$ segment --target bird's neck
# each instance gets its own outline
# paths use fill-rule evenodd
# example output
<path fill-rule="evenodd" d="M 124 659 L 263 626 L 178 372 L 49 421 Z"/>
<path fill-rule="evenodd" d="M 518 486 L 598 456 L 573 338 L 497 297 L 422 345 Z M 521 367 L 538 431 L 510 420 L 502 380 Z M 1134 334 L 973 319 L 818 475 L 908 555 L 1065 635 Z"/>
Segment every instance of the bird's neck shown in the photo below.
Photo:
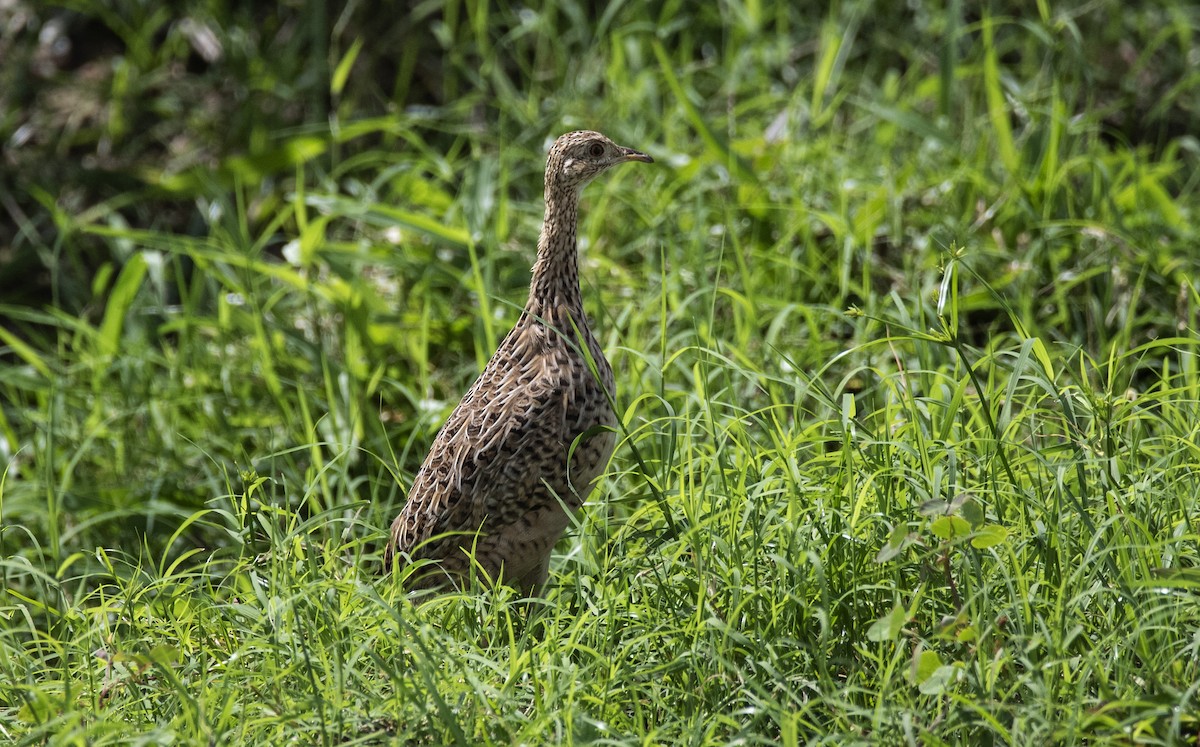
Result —
<path fill-rule="evenodd" d="M 544 219 L 538 243 L 537 259 L 533 267 L 529 299 L 526 308 L 527 312 L 546 319 L 556 318 L 563 312 L 569 312 L 579 324 L 583 323 L 581 292 L 579 283 L 576 233 L 578 214 L 578 190 L 553 191 L 547 188 Z"/>

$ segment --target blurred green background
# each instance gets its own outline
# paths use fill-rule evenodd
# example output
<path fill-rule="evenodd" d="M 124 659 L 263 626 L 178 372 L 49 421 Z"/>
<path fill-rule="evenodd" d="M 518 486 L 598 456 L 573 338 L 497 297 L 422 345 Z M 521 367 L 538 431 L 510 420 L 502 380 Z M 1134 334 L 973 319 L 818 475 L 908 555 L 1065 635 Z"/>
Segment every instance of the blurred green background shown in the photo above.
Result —
<path fill-rule="evenodd" d="M 995 29 L 1000 74 L 1017 130 L 1060 96 L 1065 116 L 1086 116 L 1102 138 L 1155 154 L 1170 146 L 1192 149 L 1198 114 L 1194 8 L 1182 3 L 969 4 L 848 2 L 831 4 L 692 3 L 552 3 L 545 7 L 480 2 L 342 3 L 324 2 L 34 3 L 11 0 L 0 9 L 0 134 L 3 138 L 2 285 L 4 301 L 37 306 L 51 300 L 73 315 L 96 301 L 92 280 L 101 265 L 123 259 L 110 242 L 77 233 L 64 242 L 64 217 L 186 234 L 204 233 L 210 218 L 197 203 L 226 200 L 236 186 L 251 203 L 252 230 L 272 219 L 271 208 L 293 188 L 297 166 L 308 165 L 308 181 L 347 190 L 358 180 L 397 190 L 395 169 L 412 150 L 425 150 L 447 180 L 464 152 L 473 160 L 503 159 L 502 143 L 525 155 L 568 126 L 603 125 L 685 152 L 706 145 L 679 110 L 683 93 L 712 132 L 747 159 L 772 142 L 801 140 L 891 103 L 897 110 L 872 112 L 886 123 L 934 137 L 982 125 L 960 89 L 980 62 L 980 11 L 1006 20 Z M 1029 133 L 1023 149 L 1038 156 L 1046 133 Z M 418 195 L 387 193 L 398 205 L 424 207 Z M 538 180 L 520 179 L 521 199 L 535 199 Z M 734 177 L 769 184 L 772 173 L 738 171 Z M 660 72 L 666 63 L 687 87 L 676 91 Z M 896 100 L 925 85 L 923 102 Z M 496 230 L 479 215 L 472 231 Z"/>

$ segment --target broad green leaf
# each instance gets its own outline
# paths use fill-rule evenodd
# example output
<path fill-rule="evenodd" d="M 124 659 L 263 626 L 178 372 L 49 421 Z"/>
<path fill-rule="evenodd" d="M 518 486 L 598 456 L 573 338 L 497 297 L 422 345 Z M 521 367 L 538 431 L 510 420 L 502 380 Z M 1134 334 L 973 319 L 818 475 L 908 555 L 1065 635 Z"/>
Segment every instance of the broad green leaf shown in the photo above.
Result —
<path fill-rule="evenodd" d="M 942 664 L 940 657 L 936 652 L 928 650 L 920 650 L 914 657 L 910 674 L 912 681 L 917 684 L 922 683 L 932 675 Z"/>
<path fill-rule="evenodd" d="M 149 652 L 148 659 L 151 661 L 160 665 L 168 666 L 180 662 L 180 653 L 175 647 L 165 644 L 155 645 Z"/>
<path fill-rule="evenodd" d="M 918 688 L 921 693 L 931 695 L 938 694 L 942 692 L 957 679 L 959 672 L 959 667 L 953 664 L 939 666 L 919 683 Z"/>
<path fill-rule="evenodd" d="M 959 513 L 963 518 L 969 522 L 972 527 L 977 527 L 983 523 L 985 519 L 985 513 L 982 507 L 974 497 L 968 495 L 961 503 Z"/>
<path fill-rule="evenodd" d="M 929 530 L 936 536 L 942 539 L 950 539 L 957 536 L 965 536 L 971 532 L 970 524 L 960 516 L 943 516 L 932 523 Z"/>
<path fill-rule="evenodd" d="M 970 543 L 975 549 L 984 549 L 1001 544 L 1006 541 L 1008 535 L 1008 531 L 1005 527 L 995 524 L 988 524 L 976 530 L 975 535 L 971 538 Z"/>
<path fill-rule="evenodd" d="M 22 722 L 28 724 L 39 724 L 48 722 L 60 709 L 45 695 L 40 690 L 27 687 L 22 698 L 23 704 L 17 713 L 17 718 Z M 43 682 L 39 686 L 46 687 L 53 683 Z"/>
<path fill-rule="evenodd" d="M 905 609 L 897 603 L 890 613 L 880 618 L 868 628 L 867 635 L 868 639 L 875 642 L 894 640 L 900 635 L 907 620 L 907 615 Z"/>

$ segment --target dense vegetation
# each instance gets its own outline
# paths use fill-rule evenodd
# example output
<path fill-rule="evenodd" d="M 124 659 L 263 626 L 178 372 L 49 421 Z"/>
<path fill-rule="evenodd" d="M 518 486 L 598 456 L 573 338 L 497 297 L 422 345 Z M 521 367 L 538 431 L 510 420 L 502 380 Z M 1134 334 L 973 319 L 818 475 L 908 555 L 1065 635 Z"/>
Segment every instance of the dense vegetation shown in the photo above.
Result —
<path fill-rule="evenodd" d="M 1054 4 L 882 3 L 559 3 L 551 9 L 479 2 L 374 3 L 70 2 L 61 7 L 18 0 L 0 6 L 0 523 L 0 736 L 20 744 L 247 743 L 943 744 L 1177 744 L 1200 739 L 1200 292 L 1200 139 L 1200 10 L 1186 2 Z M 539 223 L 544 148 L 560 131 L 589 126 L 655 155 L 656 166 L 615 172 L 585 191 L 580 257 L 588 307 L 616 370 L 623 426 L 607 479 L 561 544 L 544 599 L 481 589 L 412 606 L 395 581 L 376 574 L 383 533 L 435 431 L 520 310 Z"/>

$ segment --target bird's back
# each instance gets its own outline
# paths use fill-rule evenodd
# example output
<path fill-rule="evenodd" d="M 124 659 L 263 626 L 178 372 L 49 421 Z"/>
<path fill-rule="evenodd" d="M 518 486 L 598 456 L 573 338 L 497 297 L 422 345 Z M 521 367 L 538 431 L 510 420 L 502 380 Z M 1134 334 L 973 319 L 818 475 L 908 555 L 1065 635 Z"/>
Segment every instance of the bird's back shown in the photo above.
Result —
<path fill-rule="evenodd" d="M 417 586 L 439 586 L 450 580 L 460 584 L 471 571 L 471 555 L 489 577 L 530 589 L 543 582 L 548 554 L 570 520 L 565 510 L 578 509 L 611 455 L 615 439 L 609 427 L 616 423 L 612 408 L 613 378 L 611 368 L 585 324 L 572 324 L 573 315 L 564 312 L 546 320 L 525 312 L 437 435 L 430 452 L 415 477 L 406 504 L 392 526 L 392 549 L 416 560 L 433 561 L 418 572 Z"/>

